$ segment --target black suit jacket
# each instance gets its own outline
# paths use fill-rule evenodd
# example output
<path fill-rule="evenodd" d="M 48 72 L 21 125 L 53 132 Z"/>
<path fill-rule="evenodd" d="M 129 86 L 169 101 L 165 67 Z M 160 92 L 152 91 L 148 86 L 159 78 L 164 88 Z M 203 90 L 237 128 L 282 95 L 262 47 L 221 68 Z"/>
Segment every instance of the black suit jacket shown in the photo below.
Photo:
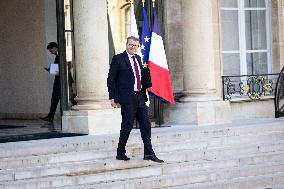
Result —
<path fill-rule="evenodd" d="M 134 94 L 134 88 L 135 78 L 131 65 L 128 55 L 126 51 L 122 53 L 114 56 L 111 63 L 108 75 L 107 83 L 109 95 L 109 99 L 113 99 L 121 104 L 126 104 L 130 102 L 130 99 L 135 97 Z M 140 92 L 143 96 L 145 100 L 145 102 L 148 101 L 146 93 L 146 89 L 152 86 L 149 69 L 146 69 L 142 67 L 141 59 L 139 55 L 135 55 L 140 67 L 141 73 L 141 78 L 142 88 Z"/>

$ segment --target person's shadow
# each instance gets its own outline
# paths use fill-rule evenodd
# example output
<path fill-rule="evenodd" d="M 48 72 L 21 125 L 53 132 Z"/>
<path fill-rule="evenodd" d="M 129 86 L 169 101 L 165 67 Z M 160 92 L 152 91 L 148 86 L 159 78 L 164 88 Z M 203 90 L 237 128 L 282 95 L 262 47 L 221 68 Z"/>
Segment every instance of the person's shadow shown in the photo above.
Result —
<path fill-rule="evenodd" d="M 46 128 L 49 130 L 47 131 L 54 132 L 58 132 L 56 130 L 53 122 L 46 122 L 48 123 L 44 123 L 41 127 L 42 128 Z"/>

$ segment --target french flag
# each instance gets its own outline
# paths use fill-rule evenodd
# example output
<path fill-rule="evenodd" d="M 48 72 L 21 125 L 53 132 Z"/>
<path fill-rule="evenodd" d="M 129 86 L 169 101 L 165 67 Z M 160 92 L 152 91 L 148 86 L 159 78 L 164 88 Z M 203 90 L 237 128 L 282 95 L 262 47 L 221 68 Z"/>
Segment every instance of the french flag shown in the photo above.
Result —
<path fill-rule="evenodd" d="M 148 65 L 150 71 L 152 82 L 152 87 L 148 89 L 148 91 L 159 97 L 163 100 L 170 103 L 174 104 L 175 103 L 173 94 L 171 81 L 170 76 L 170 74 L 167 62 L 166 55 L 164 48 L 163 41 L 160 30 L 157 16 L 155 6 L 154 8 L 154 20 L 152 33 L 150 49 Z"/>

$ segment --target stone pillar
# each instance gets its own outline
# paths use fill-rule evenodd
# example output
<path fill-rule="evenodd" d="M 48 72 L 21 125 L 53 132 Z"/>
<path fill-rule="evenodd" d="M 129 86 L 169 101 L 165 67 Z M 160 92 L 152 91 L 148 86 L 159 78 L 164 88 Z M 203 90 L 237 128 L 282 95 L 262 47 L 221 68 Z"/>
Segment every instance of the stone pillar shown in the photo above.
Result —
<path fill-rule="evenodd" d="M 94 134 L 101 134 L 119 132 L 121 120 L 120 109 L 113 109 L 110 105 L 110 101 L 108 100 L 107 79 L 109 64 L 108 28 L 107 17 L 107 2 L 104 0 L 82 0 L 73 2 L 74 18 L 74 32 L 75 54 L 77 96 L 75 100 L 79 103 L 71 109 L 74 110 L 65 112 L 64 113 L 62 125 L 63 125 L 63 132 Z"/>
<path fill-rule="evenodd" d="M 211 0 L 204 0 L 200 1 L 192 0 L 182 0 L 182 22 L 183 30 L 182 28 L 183 42 L 183 66 L 184 96 L 175 106 L 170 106 L 166 112 L 167 122 L 170 122 L 182 124 L 191 124 L 204 125 L 230 122 L 231 118 L 229 103 L 222 100 L 216 88 L 216 83 L 221 81 L 221 75 L 216 74 L 218 66 L 221 62 L 216 62 L 216 53 L 214 42 L 215 42 L 214 23 L 213 25 L 214 17 L 213 19 L 214 8 L 218 8 L 218 6 L 214 6 L 216 2 Z"/>
<path fill-rule="evenodd" d="M 278 44 L 279 42 L 279 48 L 280 58 L 279 56 L 280 62 L 280 68 L 276 70 L 276 74 L 277 73 L 283 68 L 284 64 L 284 0 L 278 0 L 278 2 L 274 1 L 271 2 L 274 9 L 274 4 L 278 3 L 278 19 L 279 35 L 279 39 Z M 277 53 L 273 53 L 273 55 L 276 54 L 277 56 Z M 278 45 L 274 45 L 273 43 L 273 47 Z M 272 25 L 278 25 L 276 24 L 272 23 L 274 24 Z M 274 13 L 273 11 L 272 15 Z M 276 60 L 275 62 L 277 62 Z"/>

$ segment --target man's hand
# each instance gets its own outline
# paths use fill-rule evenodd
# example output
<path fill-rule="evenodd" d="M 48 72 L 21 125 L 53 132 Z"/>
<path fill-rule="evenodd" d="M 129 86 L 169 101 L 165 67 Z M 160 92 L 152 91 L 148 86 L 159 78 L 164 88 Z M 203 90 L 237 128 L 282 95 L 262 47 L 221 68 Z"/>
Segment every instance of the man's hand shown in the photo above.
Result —
<path fill-rule="evenodd" d="M 113 108 L 117 108 L 117 103 L 115 103 L 114 99 L 111 99 L 111 105 Z"/>

